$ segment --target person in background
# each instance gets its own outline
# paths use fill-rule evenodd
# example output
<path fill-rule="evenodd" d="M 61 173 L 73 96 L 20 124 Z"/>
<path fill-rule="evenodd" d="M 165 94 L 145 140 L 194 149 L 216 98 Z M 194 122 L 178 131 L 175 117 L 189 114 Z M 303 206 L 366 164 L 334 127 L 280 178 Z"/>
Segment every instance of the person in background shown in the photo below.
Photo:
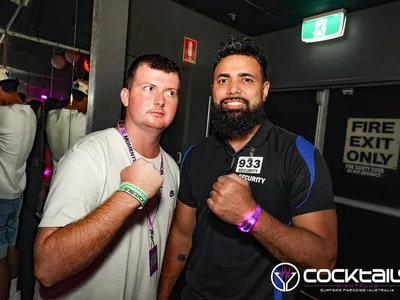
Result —
<path fill-rule="evenodd" d="M 48 97 L 45 101 L 32 99 L 27 103 L 36 114 L 37 122 L 37 129 L 34 144 L 28 159 L 26 170 L 27 183 L 24 195 L 24 200 L 20 215 L 19 232 L 19 237 L 17 241 L 19 256 L 18 287 L 19 286 L 22 299 L 32 299 L 35 287 L 35 282 L 33 260 L 33 247 L 36 234 L 44 204 L 51 180 L 52 170 L 52 164 L 51 155 L 46 138 L 45 128 L 47 112 L 51 110 L 64 107 L 68 104 L 68 99 L 64 102 L 52 97 Z"/>
<path fill-rule="evenodd" d="M 77 80 L 73 84 L 71 91 L 71 100 L 66 107 L 54 109 L 49 111 L 46 118 L 46 131 L 48 144 L 51 152 L 53 168 L 55 168 L 60 160 L 69 149 L 73 147 L 74 144 L 85 136 L 86 128 L 86 118 L 88 95 L 88 81 Z"/>
<path fill-rule="evenodd" d="M 16 243 L 18 232 L 20 210 L 23 202 L 23 194 L 26 187 L 26 162 L 31 151 L 35 136 L 37 123 L 35 115 L 30 106 L 24 104 L 17 92 L 18 80 L 12 78 L 8 70 L 4 67 L 0 67 L 0 300 L 9 299 L 17 299 L 19 292 L 17 292 L 18 260 L 18 254 Z"/>

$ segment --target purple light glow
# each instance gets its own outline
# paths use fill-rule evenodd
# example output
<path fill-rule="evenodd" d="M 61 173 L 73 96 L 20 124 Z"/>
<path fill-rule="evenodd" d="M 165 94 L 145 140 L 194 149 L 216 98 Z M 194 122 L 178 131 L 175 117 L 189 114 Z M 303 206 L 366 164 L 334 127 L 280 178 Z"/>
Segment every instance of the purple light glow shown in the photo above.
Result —
<path fill-rule="evenodd" d="M 45 100 L 48 98 L 46 95 L 41 95 L 41 98 Z"/>
<path fill-rule="evenodd" d="M 45 176 L 48 176 L 53 172 L 49 169 L 45 169 L 43 173 Z"/>
<path fill-rule="evenodd" d="M 247 232 L 251 231 L 257 222 L 261 212 L 261 208 L 260 205 L 257 205 L 256 209 L 251 216 L 240 224 L 238 225 L 238 229 L 243 232 Z"/>

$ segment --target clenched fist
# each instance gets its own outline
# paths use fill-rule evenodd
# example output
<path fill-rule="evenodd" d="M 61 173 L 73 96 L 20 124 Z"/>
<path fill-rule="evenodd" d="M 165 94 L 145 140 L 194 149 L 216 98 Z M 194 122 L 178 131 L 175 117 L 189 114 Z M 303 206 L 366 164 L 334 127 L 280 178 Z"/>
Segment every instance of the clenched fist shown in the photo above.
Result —
<path fill-rule="evenodd" d="M 251 216 L 254 211 L 255 211 L 257 204 L 252 196 L 249 183 L 233 172 L 232 174 L 220 176 L 213 186 L 213 189 L 210 194 L 210 198 L 208 198 L 207 203 L 211 211 L 217 216 L 226 222 L 234 225 L 238 225 Z"/>
<path fill-rule="evenodd" d="M 150 200 L 153 196 L 157 193 L 161 186 L 163 182 L 163 178 L 152 162 L 149 162 L 142 158 L 140 158 L 127 167 L 122 170 L 120 175 L 121 179 L 121 182 L 128 182 L 138 187 L 144 191 L 147 195 Z"/>

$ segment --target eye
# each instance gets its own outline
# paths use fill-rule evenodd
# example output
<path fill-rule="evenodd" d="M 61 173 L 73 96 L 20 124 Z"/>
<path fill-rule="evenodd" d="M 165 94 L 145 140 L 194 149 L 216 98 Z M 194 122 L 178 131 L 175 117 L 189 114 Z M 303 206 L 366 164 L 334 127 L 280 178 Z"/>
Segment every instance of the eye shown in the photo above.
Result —
<path fill-rule="evenodd" d="M 176 95 L 176 92 L 172 90 L 169 90 L 165 92 L 167 96 L 171 96 L 172 97 Z"/>
<path fill-rule="evenodd" d="M 222 78 L 218 80 L 218 84 L 225 84 L 229 81 L 225 78 Z"/>
<path fill-rule="evenodd" d="M 254 81 L 250 78 L 246 77 L 244 79 L 243 77 L 243 82 L 246 83 L 251 83 Z"/>
<path fill-rule="evenodd" d="M 145 86 L 144 89 L 145 91 L 149 91 L 149 92 L 154 90 L 154 87 L 152 86 Z"/>

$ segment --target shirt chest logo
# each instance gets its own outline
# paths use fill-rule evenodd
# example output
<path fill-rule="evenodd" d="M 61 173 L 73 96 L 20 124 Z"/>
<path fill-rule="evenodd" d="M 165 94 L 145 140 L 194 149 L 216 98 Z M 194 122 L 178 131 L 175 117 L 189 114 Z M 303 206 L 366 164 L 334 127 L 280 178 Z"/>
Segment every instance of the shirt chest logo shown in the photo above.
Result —
<path fill-rule="evenodd" d="M 252 174 L 260 174 L 263 162 L 263 157 L 247 156 L 240 156 L 238 160 L 238 161 L 235 172 L 237 173 Z"/>

